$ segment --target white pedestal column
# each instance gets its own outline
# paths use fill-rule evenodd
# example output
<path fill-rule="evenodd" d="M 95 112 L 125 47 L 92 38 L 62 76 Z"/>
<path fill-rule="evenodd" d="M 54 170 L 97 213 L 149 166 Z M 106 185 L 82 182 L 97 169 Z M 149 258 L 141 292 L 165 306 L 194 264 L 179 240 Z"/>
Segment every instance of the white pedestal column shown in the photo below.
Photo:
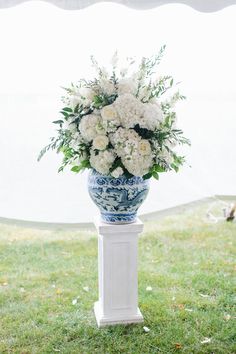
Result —
<path fill-rule="evenodd" d="M 137 265 L 138 243 L 138 236 L 143 230 L 143 223 L 139 220 L 132 224 L 114 225 L 104 223 L 96 219 L 95 225 L 98 232 L 98 264 L 99 286 L 99 301 L 94 304 L 94 310 L 98 326 L 100 327 L 108 325 L 143 322 L 143 317 L 138 307 L 138 288 Z"/>

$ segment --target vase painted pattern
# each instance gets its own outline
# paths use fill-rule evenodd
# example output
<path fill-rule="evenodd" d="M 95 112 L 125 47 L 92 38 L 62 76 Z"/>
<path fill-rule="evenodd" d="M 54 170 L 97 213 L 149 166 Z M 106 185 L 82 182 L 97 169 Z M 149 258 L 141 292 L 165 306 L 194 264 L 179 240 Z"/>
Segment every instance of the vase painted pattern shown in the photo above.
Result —
<path fill-rule="evenodd" d="M 149 180 L 145 180 L 141 177 L 133 177 L 128 179 L 124 175 L 118 178 L 114 178 L 110 176 L 105 176 L 94 170 L 91 170 L 88 178 L 88 190 L 91 198 L 100 210 L 102 221 L 108 223 L 119 224 L 135 222 L 138 209 L 145 199 L 149 190 Z"/>

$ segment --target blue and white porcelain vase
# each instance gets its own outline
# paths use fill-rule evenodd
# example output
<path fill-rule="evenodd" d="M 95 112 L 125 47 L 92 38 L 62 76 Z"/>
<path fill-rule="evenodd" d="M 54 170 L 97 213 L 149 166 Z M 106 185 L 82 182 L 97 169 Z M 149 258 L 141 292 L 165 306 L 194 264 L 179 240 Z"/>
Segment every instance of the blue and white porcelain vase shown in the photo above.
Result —
<path fill-rule="evenodd" d="M 100 210 L 102 221 L 113 224 L 122 224 L 135 222 L 138 208 L 139 208 L 147 196 L 149 189 L 149 180 L 145 180 L 141 177 L 126 178 L 125 176 L 121 176 L 118 178 L 114 178 L 110 176 L 105 176 L 92 169 L 89 174 L 88 181 L 88 190 L 91 198 Z"/>

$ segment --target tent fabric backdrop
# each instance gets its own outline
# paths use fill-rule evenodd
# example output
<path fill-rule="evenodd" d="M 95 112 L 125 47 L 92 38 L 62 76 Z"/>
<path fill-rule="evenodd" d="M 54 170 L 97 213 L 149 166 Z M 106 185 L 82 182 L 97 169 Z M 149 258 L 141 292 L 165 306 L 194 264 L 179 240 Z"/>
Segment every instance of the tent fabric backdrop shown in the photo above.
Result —
<path fill-rule="evenodd" d="M 187 97 L 186 101 L 179 104 L 177 108 L 179 126 L 192 142 L 191 148 L 186 147 L 184 153 L 188 162 L 178 174 L 170 173 L 161 176 L 159 181 L 151 181 L 151 192 L 140 210 L 140 214 L 164 209 L 216 194 L 235 194 L 236 166 L 236 141 L 235 137 L 236 125 L 236 72 L 235 67 L 236 57 L 235 30 L 236 6 L 227 8 L 222 11 L 207 14 L 195 11 L 191 7 L 179 4 L 163 6 L 145 11 L 139 11 L 114 3 L 102 2 L 80 11 L 65 11 L 44 1 L 27 1 L 23 5 L 0 10 L 0 37 L 1 47 L 0 70 L 0 124 L 1 128 L 0 149 L 0 217 L 47 222 L 63 222 L 67 223 L 90 222 L 97 213 L 97 209 L 90 199 L 87 190 L 87 171 L 82 175 L 72 174 L 69 169 L 62 174 L 56 173 L 62 157 L 51 152 L 38 163 L 37 157 L 40 150 L 54 134 L 55 127 L 51 122 L 58 119 L 58 113 L 61 107 L 60 96 L 64 93 L 60 87 L 92 74 L 88 58 L 92 53 L 104 66 L 117 48 L 121 58 L 127 55 L 139 57 L 153 55 L 163 43 L 167 45 L 166 53 L 160 65 L 160 73 L 173 75 L 176 81 L 181 81 L 180 91 Z M 117 18 L 114 25 L 114 12 Z"/>
<path fill-rule="evenodd" d="M 202 12 L 211 12 L 218 11 L 226 7 L 231 5 L 236 4 L 236 0 L 137 0 L 111 0 L 105 2 L 112 2 L 120 4 L 127 6 L 131 8 L 140 9 L 148 9 L 167 4 L 175 3 L 184 4 L 190 6 L 195 9 Z M 61 8 L 69 10 L 73 10 L 82 9 L 92 5 L 96 3 L 103 2 L 103 0 L 42 0 L 51 3 Z M 17 5 L 24 2 L 33 0 L 0 0 L 0 8 L 5 8 Z"/>

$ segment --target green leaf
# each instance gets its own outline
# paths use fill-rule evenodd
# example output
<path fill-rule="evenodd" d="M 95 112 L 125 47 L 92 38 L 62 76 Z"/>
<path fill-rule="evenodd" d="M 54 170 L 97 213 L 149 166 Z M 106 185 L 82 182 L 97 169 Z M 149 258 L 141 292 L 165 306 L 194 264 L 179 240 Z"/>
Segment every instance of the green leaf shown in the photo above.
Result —
<path fill-rule="evenodd" d="M 90 168 L 91 166 L 89 160 L 84 160 L 82 161 L 81 162 L 81 166 L 84 168 Z"/>
<path fill-rule="evenodd" d="M 143 177 L 144 180 L 148 179 L 152 177 L 152 173 L 148 172 L 150 173 L 148 173 L 145 175 Z"/>
<path fill-rule="evenodd" d="M 61 115 L 62 114 L 67 118 L 68 117 L 68 113 L 63 111 L 60 111 Z"/>
<path fill-rule="evenodd" d="M 57 124 L 63 124 L 64 121 L 62 120 L 55 120 L 57 121 L 53 121 L 52 123 Z"/>
<path fill-rule="evenodd" d="M 72 108 L 66 107 L 61 110 L 65 112 L 70 112 L 70 113 L 74 111 L 71 109 Z"/>
<path fill-rule="evenodd" d="M 152 177 L 153 177 L 158 180 L 159 180 L 159 176 L 158 173 L 154 172 L 152 173 Z"/>
<path fill-rule="evenodd" d="M 73 166 L 71 169 L 72 172 L 79 173 L 83 167 L 81 166 Z"/>
<path fill-rule="evenodd" d="M 166 171 L 165 168 L 159 165 L 155 164 L 153 167 L 153 171 L 155 172 L 162 173 L 160 172 L 165 172 Z"/>

